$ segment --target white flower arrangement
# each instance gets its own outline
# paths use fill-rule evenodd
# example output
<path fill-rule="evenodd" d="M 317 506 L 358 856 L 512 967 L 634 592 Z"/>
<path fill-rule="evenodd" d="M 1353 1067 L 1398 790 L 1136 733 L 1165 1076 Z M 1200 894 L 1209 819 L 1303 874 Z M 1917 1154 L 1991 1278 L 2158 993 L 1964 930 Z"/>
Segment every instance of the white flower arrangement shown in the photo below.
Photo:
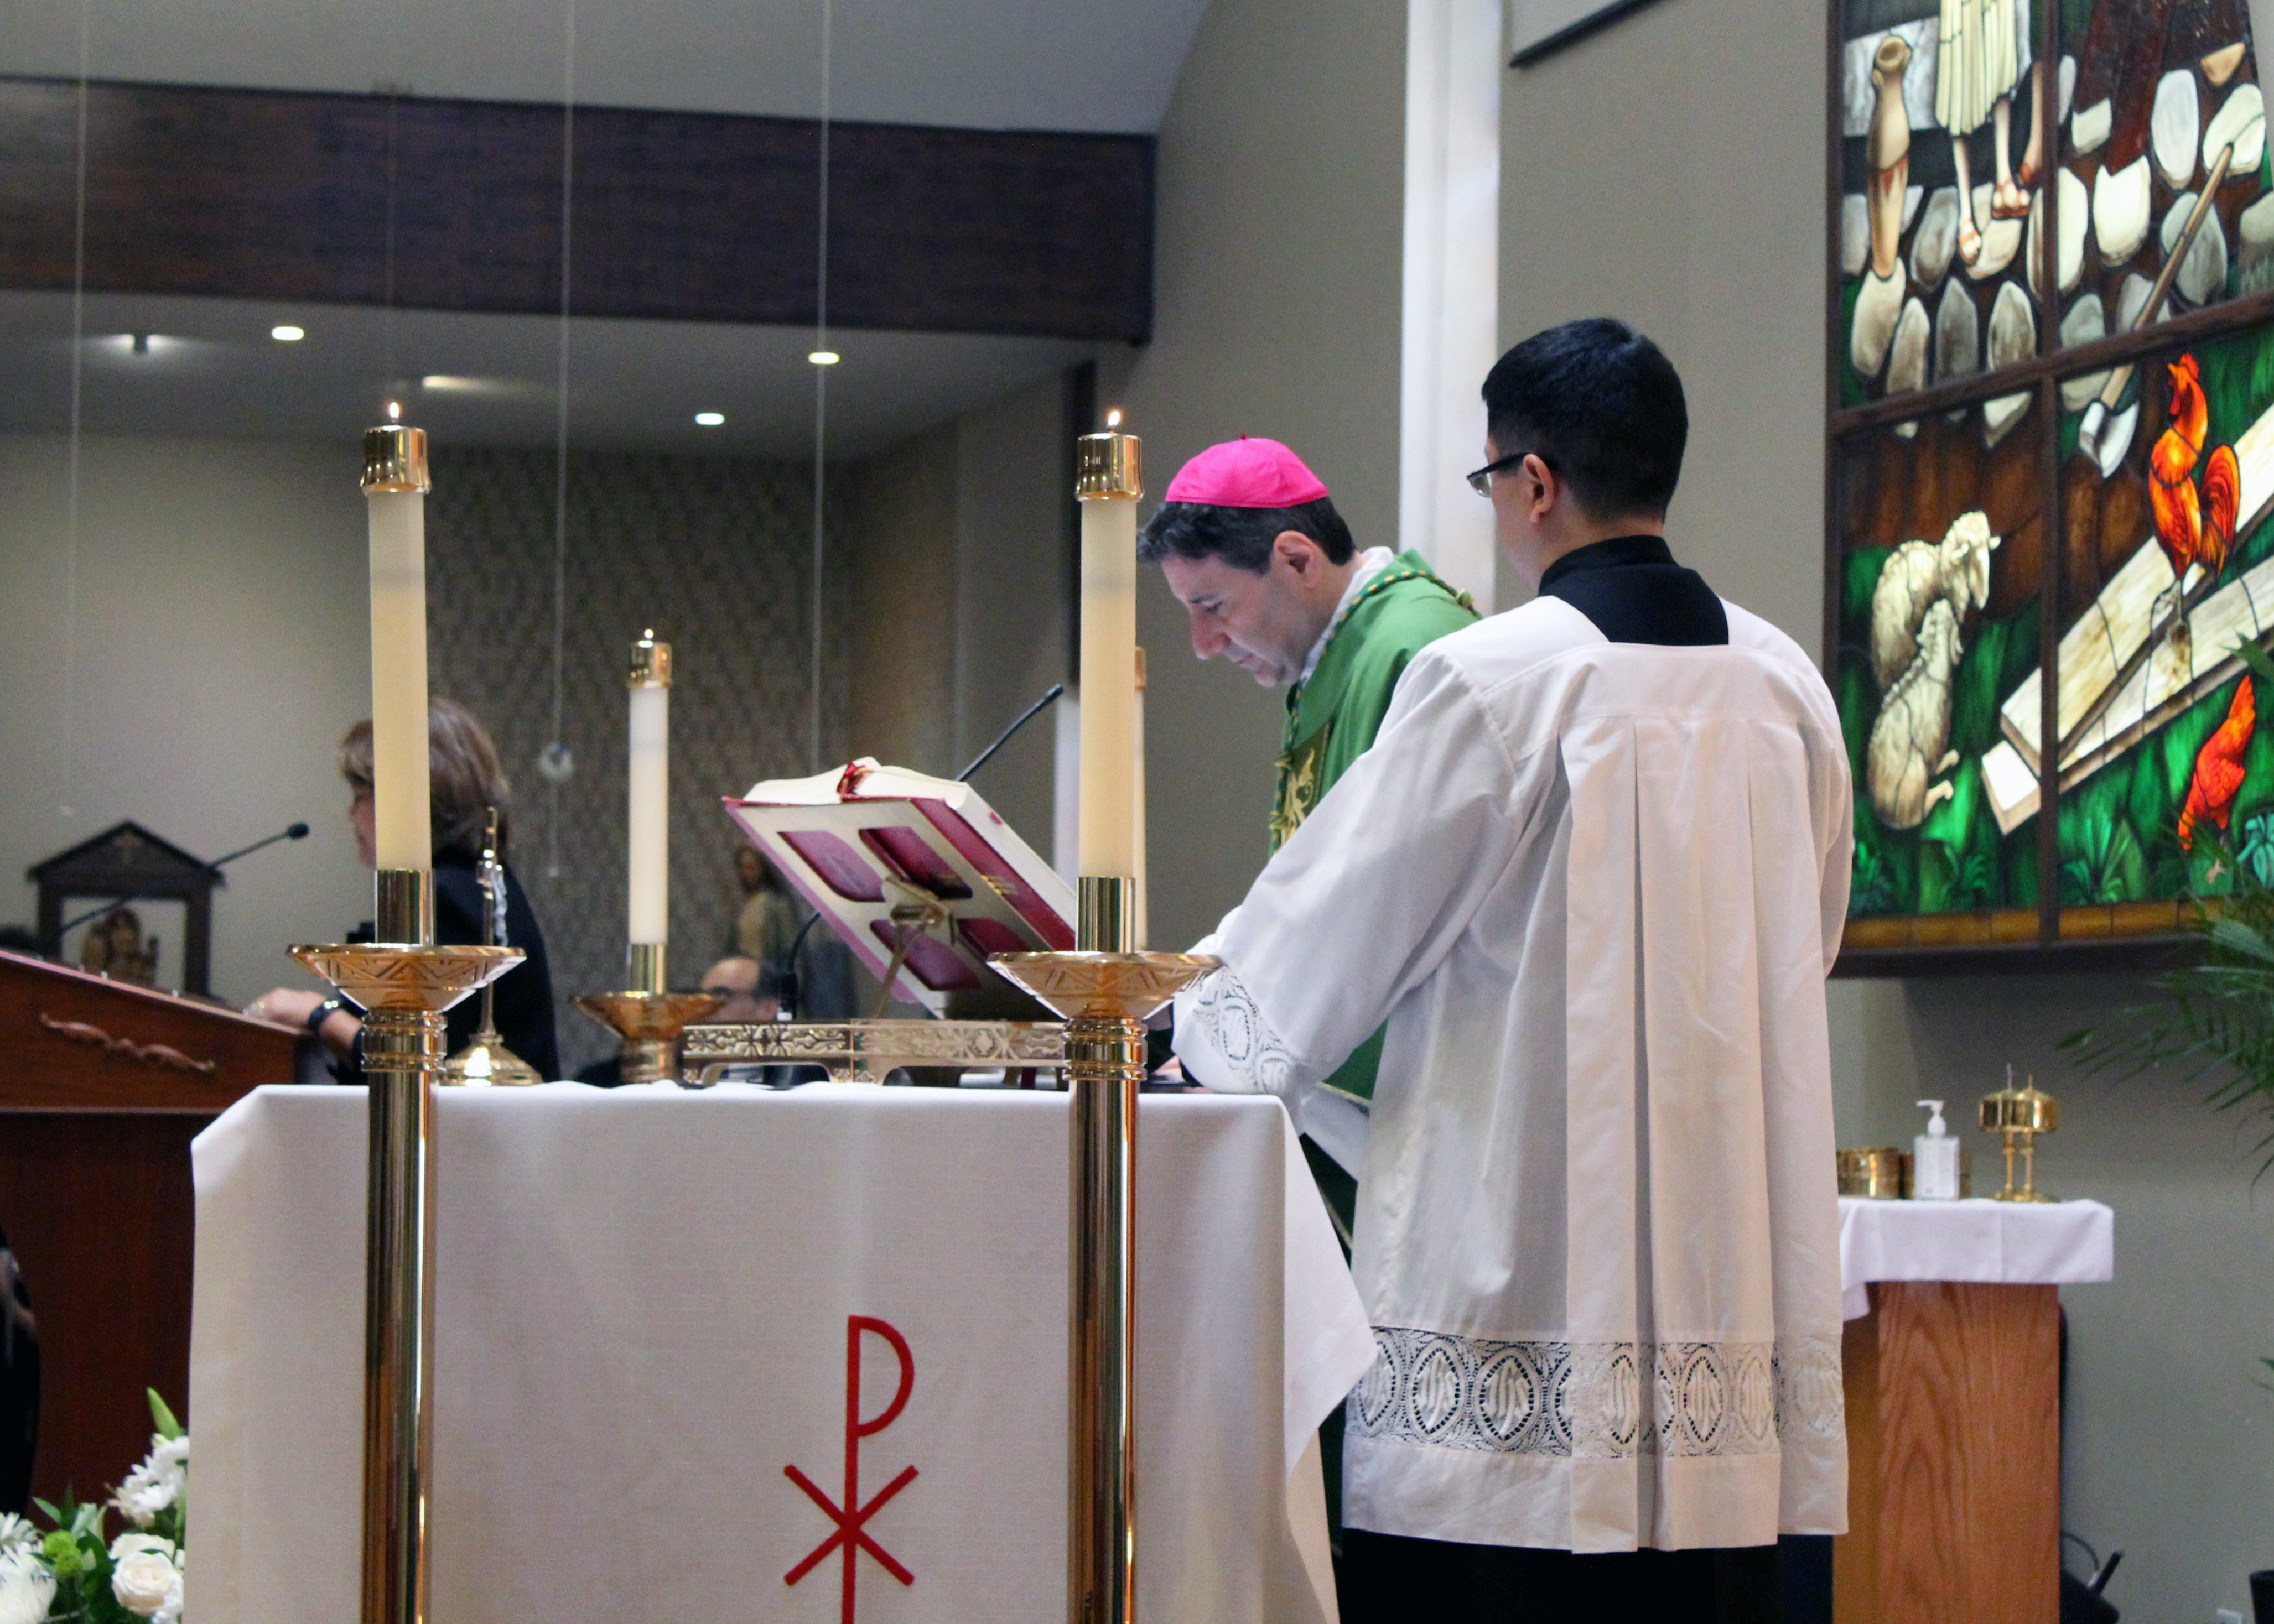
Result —
<path fill-rule="evenodd" d="M 179 1619 L 183 1575 L 183 1552 L 173 1541 L 144 1532 L 122 1533 L 108 1549 L 113 1565 L 109 1582 L 114 1599 L 128 1612 L 141 1619 L 154 1619 L 169 1611 L 171 1618 Z"/>
<path fill-rule="evenodd" d="M 56 1526 L 43 1534 L 23 1517 L 0 1513 L 0 1624 L 182 1624 L 189 1440 L 183 1428 L 154 1391 L 148 1395 L 154 1431 L 150 1454 L 127 1475 L 109 1501 L 57 1507 L 34 1502 Z M 106 1543 L 104 1522 L 114 1508 L 132 1525 Z"/>
<path fill-rule="evenodd" d="M 186 1489 L 189 1439 L 186 1434 L 168 1438 L 162 1432 L 153 1435 L 151 1454 L 118 1485 L 111 1502 L 137 1529 L 148 1530 L 161 1514 L 181 1506 Z"/>
<path fill-rule="evenodd" d="M 57 1579 L 34 1545 L 19 1545 L 0 1551 L 0 1624 L 39 1624 L 48 1618 L 57 1588 Z"/>

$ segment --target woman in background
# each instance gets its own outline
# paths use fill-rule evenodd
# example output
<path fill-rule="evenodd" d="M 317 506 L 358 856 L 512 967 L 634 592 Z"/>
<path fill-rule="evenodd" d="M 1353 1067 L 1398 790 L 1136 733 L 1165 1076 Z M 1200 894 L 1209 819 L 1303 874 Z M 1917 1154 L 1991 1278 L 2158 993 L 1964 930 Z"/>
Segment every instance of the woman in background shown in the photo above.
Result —
<path fill-rule="evenodd" d="M 478 868 L 488 808 L 499 809 L 499 857 L 504 864 L 508 851 L 508 788 L 493 741 L 474 716 L 449 699 L 432 699 L 429 718 L 433 881 L 437 944 L 478 945 L 483 940 L 484 898 Z M 552 989 L 543 934 L 521 886 L 506 864 L 506 944 L 522 948 L 524 959 L 495 983 L 494 1019 L 506 1047 L 548 1079 L 560 1076 Z M 346 1082 L 360 1081 L 360 1019 L 351 1005 L 312 990 L 276 988 L 252 1003 L 247 1012 L 313 1033 L 335 1056 L 334 1072 Z M 349 816 L 363 865 L 375 867 L 372 726 L 368 718 L 352 726 L 339 746 L 339 765 L 351 792 Z M 478 1020 L 479 998 L 469 998 L 448 1014 L 448 1052 L 455 1053 L 471 1040 Z M 374 927 L 366 921 L 349 940 L 372 941 Z"/>

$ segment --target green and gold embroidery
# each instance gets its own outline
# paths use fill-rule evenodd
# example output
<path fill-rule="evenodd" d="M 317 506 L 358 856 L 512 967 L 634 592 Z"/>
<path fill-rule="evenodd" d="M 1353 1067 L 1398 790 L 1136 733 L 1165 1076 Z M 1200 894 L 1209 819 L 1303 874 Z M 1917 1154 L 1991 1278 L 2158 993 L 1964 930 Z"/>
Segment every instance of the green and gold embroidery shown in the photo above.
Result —
<path fill-rule="evenodd" d="M 1333 725 L 1329 720 L 1298 748 L 1277 757 L 1278 786 L 1275 808 L 1270 819 L 1271 849 L 1276 852 L 1299 826 L 1319 800 L 1321 767 Z"/>

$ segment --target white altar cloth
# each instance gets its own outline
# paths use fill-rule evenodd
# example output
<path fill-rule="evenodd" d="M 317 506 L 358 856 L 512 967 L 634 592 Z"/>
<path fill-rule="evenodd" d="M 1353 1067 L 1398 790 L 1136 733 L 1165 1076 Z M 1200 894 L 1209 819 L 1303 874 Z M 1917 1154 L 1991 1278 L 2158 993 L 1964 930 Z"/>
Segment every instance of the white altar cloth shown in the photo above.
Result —
<path fill-rule="evenodd" d="M 2088 1199 L 2036 1204 L 1996 1201 L 1982 1198 L 1947 1201 L 1879 1199 L 1843 1197 L 1840 1200 L 1843 1317 L 1852 1320 L 1870 1312 L 1867 1283 L 1875 1281 L 1938 1281 L 1984 1283 L 2077 1283 L 2109 1281 L 2113 1273 L 2113 1214 L 2105 1204 Z"/>
<path fill-rule="evenodd" d="M 907 1407 L 856 1445 L 862 1506 L 917 1469 L 860 1529 L 913 1578 L 906 1585 L 865 1550 L 857 1557 L 857 1617 L 870 1624 L 992 1624 L 1064 1617 L 1069 1152 L 1065 1095 L 817 1085 L 785 1094 L 730 1085 L 704 1092 L 554 1084 L 531 1090 L 445 1090 L 439 1118 L 434 1617 L 670 1624 L 844 1620 L 841 1547 L 791 1585 L 785 1577 L 838 1528 L 819 1499 L 845 1505 L 848 1319 L 883 1321 L 909 1350 Z M 1140 1614 L 1200 1624 L 1332 1619 L 1314 1431 L 1373 1362 L 1372 1335 L 1283 1109 L 1273 1099 L 1160 1095 L 1142 1100 L 1139 1192 Z M 362 1088 L 261 1087 L 200 1135 L 190 1416 L 197 1442 L 196 1553 L 187 1600 L 203 1624 L 290 1624 L 356 1614 L 362 1383 L 365 1103 Z M 904 1365 L 890 1335 L 859 1331 L 862 1424 L 891 1410 Z"/>

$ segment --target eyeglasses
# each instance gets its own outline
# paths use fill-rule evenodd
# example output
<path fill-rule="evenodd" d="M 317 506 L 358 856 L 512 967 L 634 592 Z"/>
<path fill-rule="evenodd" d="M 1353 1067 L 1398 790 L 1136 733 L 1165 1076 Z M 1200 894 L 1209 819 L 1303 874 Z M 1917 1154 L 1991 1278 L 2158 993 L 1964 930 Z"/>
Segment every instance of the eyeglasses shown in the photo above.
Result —
<path fill-rule="evenodd" d="M 1490 479 L 1494 474 L 1515 468 L 1528 456 L 1539 455 L 1541 462 L 1552 471 L 1557 471 L 1556 460 L 1548 455 L 1525 451 L 1517 451 L 1502 456 L 1466 476 L 1466 482 L 1478 495 L 1489 500 L 1491 493 Z"/>

